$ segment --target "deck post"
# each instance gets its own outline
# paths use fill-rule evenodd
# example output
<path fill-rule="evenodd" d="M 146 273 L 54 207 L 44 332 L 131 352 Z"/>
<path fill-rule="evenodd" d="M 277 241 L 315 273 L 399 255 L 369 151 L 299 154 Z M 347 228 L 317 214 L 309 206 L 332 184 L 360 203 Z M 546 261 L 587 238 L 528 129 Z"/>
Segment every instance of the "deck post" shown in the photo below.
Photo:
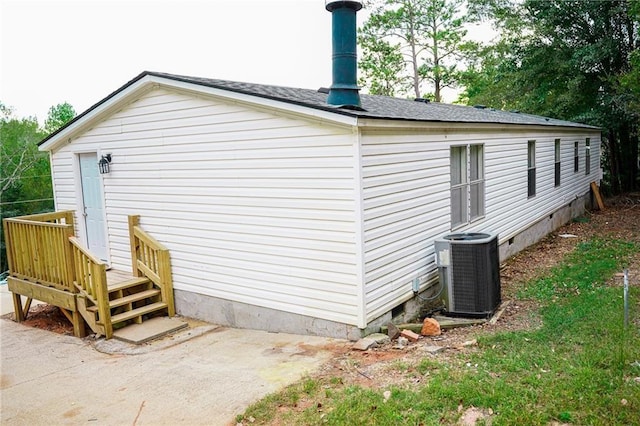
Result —
<path fill-rule="evenodd" d="M 66 211 L 65 214 L 64 218 L 65 220 L 65 224 L 70 225 L 71 225 L 71 229 L 74 230 L 74 218 L 73 211 L 69 210 L 70 211 Z"/>
<path fill-rule="evenodd" d="M 130 239 L 130 244 L 132 267 L 132 275 L 135 277 L 139 277 L 143 276 L 142 272 L 138 270 L 137 264 L 138 260 L 137 255 L 137 249 L 135 233 L 135 227 L 139 225 L 140 217 L 139 215 L 129 215 L 128 218 L 129 233 Z"/>
<path fill-rule="evenodd" d="M 65 230 L 66 235 L 65 235 L 63 260 L 65 269 L 63 275 L 66 282 L 65 283 L 66 287 L 72 292 L 77 294 L 78 290 L 74 284 L 75 278 L 75 267 L 73 257 L 73 249 L 71 241 L 68 239 L 74 237 L 74 230 L 73 223 L 70 223 Z"/>
<path fill-rule="evenodd" d="M 13 301 L 14 307 L 14 313 L 15 321 L 18 322 L 23 322 L 25 319 L 25 313 L 23 310 L 21 298 L 22 297 L 19 293 L 12 292 Z"/>
<path fill-rule="evenodd" d="M 10 274 L 14 271 L 13 258 L 13 250 L 12 239 L 9 233 L 9 228 L 7 220 L 3 220 L 3 228 L 5 243 L 7 262 Z"/>
<path fill-rule="evenodd" d="M 72 322 L 74 330 L 74 336 L 82 338 L 86 336 L 86 332 L 85 323 L 84 319 L 76 307 L 76 310 L 72 312 Z"/>
<path fill-rule="evenodd" d="M 175 316 L 175 307 L 173 289 L 170 259 L 168 250 L 163 250 L 158 252 L 158 274 L 162 284 L 161 288 L 162 300 L 167 304 L 168 316 L 171 317 Z"/>
<path fill-rule="evenodd" d="M 99 264 L 93 263 L 91 270 L 92 278 L 95 290 L 100 320 L 104 328 L 105 334 L 105 338 L 108 339 L 112 337 L 113 331 L 113 326 L 111 320 L 111 309 L 109 303 L 109 299 L 106 280 L 106 270 L 105 265 L 101 263 Z"/>

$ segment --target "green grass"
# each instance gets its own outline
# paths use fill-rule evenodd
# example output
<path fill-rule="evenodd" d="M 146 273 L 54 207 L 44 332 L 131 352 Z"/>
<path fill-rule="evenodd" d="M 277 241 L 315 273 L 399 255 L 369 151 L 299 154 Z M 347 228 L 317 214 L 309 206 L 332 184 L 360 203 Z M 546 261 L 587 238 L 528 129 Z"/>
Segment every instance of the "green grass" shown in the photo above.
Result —
<path fill-rule="evenodd" d="M 637 244 L 618 240 L 592 239 L 592 240 L 578 244 L 575 250 L 566 256 L 561 264 L 552 269 L 548 274 L 531 282 L 519 293 L 519 297 L 526 298 L 533 298 L 543 301 L 547 301 L 552 298 L 579 294 L 586 291 L 592 291 L 598 288 L 616 271 L 625 265 L 631 254 L 638 250 Z"/>
<path fill-rule="evenodd" d="M 580 245 L 546 276 L 528 284 L 521 297 L 535 298 L 544 302 L 540 312 L 543 322 L 542 328 L 525 332 L 507 332 L 480 338 L 478 348 L 470 353 L 447 352 L 444 356 L 426 357 L 413 365 L 406 361 L 394 363 L 398 375 L 412 374 L 421 377 L 420 385 L 373 389 L 343 385 L 339 378 L 323 380 L 308 378 L 255 404 L 236 420 L 246 423 L 267 424 L 277 418 L 280 424 L 383 425 L 412 425 L 455 424 L 460 417 L 459 406 L 492 409 L 492 425 L 546 425 L 554 421 L 582 425 L 623 425 L 640 424 L 640 384 L 633 379 L 640 376 L 640 368 L 633 363 L 640 360 L 640 332 L 636 324 L 624 330 L 622 288 L 603 285 L 612 274 L 624 266 L 628 259 L 640 247 L 629 243 L 596 239 Z M 631 288 L 630 318 L 638 322 L 640 289 L 637 285 Z M 385 401 L 384 390 L 390 390 L 391 396 Z"/>

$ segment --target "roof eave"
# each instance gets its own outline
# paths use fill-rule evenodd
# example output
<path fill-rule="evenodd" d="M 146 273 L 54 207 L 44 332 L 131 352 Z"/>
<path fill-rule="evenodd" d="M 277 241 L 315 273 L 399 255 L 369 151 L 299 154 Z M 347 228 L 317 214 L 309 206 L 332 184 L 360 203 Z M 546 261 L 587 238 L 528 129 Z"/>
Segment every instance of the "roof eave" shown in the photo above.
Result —
<path fill-rule="evenodd" d="M 569 125 L 534 123 L 509 123 L 497 121 L 493 122 L 489 121 L 459 121 L 437 120 L 421 120 L 392 117 L 361 117 L 358 121 L 358 127 L 362 128 L 381 129 L 408 128 L 450 128 L 454 127 L 460 129 L 517 129 L 525 131 L 532 129 L 537 129 L 560 130 L 568 132 L 583 131 L 591 131 L 600 132 L 602 128 L 581 124 Z"/>
<path fill-rule="evenodd" d="M 79 133 L 88 128 L 97 120 L 114 112 L 124 103 L 131 99 L 151 90 L 154 82 L 154 78 L 150 76 L 148 72 L 143 72 L 130 81 L 77 116 L 64 126 L 41 141 L 38 145 L 40 151 L 53 151 Z"/>
<path fill-rule="evenodd" d="M 159 83 L 178 89 L 230 99 L 252 105 L 258 105 L 272 109 L 277 109 L 307 117 L 312 117 L 319 120 L 350 126 L 357 126 L 358 116 L 346 110 L 341 110 L 334 107 L 327 106 L 326 108 L 295 101 L 265 95 L 257 93 L 250 93 L 243 91 L 211 84 L 197 83 L 177 77 L 171 77 L 150 73 L 150 75 L 157 77 Z"/>

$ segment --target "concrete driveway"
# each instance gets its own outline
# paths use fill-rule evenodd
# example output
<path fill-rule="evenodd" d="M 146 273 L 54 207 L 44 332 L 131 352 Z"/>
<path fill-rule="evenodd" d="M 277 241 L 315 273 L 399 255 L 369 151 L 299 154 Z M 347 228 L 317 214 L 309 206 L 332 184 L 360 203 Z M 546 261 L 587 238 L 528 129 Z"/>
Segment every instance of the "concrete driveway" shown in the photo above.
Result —
<path fill-rule="evenodd" d="M 233 424 L 236 415 L 242 413 L 250 404 L 314 371 L 332 355 L 324 347 L 329 344 L 341 344 L 345 341 L 325 338 L 224 328 L 203 323 L 147 345 L 135 346 L 113 340 L 93 342 L 24 326 L 5 319 L 0 319 L 1 378 L 0 383 L 0 421 L 2 425 L 51 425 L 74 424 L 117 425 L 220 425 Z"/>

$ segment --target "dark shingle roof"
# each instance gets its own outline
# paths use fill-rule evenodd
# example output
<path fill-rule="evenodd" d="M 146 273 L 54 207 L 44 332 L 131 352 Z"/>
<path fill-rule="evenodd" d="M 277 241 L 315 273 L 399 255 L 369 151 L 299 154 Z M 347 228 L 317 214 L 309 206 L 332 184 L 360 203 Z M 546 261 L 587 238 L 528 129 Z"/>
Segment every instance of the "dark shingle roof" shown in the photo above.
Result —
<path fill-rule="evenodd" d="M 64 126 L 48 136 L 37 145 L 41 145 L 53 138 L 103 104 L 147 76 L 152 76 L 224 90 L 288 103 L 348 116 L 372 119 L 383 119 L 428 122 L 481 123 L 552 126 L 595 129 L 599 128 L 578 123 L 513 112 L 508 112 L 486 108 L 482 109 L 450 104 L 417 102 L 406 99 L 361 94 L 362 111 L 335 107 L 326 103 L 327 94 L 315 90 L 239 82 L 224 80 L 194 77 L 155 72 L 145 71 L 73 119 Z"/>
<path fill-rule="evenodd" d="M 363 111 L 339 108 L 326 104 L 327 94 L 314 90 L 213 79 L 185 76 L 155 72 L 147 72 L 143 75 L 151 75 L 178 81 L 200 85 L 299 105 L 349 116 L 362 118 L 438 122 L 487 123 L 576 127 L 598 129 L 588 125 L 527 114 L 497 110 L 490 108 L 480 108 L 440 103 L 431 103 L 417 102 L 406 99 L 360 94 Z"/>

